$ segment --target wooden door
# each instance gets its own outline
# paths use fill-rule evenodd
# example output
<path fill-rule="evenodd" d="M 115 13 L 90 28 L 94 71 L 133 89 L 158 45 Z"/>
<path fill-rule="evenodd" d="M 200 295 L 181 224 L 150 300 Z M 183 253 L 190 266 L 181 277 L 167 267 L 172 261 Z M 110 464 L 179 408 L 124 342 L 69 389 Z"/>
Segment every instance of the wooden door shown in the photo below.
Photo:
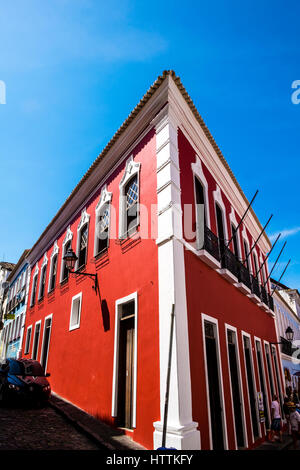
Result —
<path fill-rule="evenodd" d="M 118 425 L 122 427 L 132 428 L 132 414 L 133 392 L 134 361 L 134 315 L 129 318 L 122 318 L 120 322 L 120 333 L 119 356 L 118 393 Z"/>

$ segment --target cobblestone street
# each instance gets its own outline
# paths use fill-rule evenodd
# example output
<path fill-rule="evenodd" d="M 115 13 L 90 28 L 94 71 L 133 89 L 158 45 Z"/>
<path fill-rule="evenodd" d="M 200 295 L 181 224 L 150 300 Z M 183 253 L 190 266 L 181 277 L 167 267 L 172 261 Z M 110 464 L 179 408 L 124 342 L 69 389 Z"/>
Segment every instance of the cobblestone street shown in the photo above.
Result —
<path fill-rule="evenodd" d="M 24 408 L 0 407 L 0 450 L 102 450 L 99 446 L 77 430 L 53 409 L 49 405 L 45 408 L 40 409 L 30 408 Z"/>

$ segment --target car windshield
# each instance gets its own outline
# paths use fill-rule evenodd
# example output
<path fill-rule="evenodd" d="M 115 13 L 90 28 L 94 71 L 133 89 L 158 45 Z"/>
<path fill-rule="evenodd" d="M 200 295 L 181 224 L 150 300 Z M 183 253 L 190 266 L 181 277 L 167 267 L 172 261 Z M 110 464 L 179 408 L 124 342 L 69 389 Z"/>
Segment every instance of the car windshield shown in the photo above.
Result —
<path fill-rule="evenodd" d="M 9 374 L 16 375 L 24 375 L 25 370 L 24 369 L 24 365 L 20 362 L 13 360 L 12 359 L 9 363 Z"/>
<path fill-rule="evenodd" d="M 34 376 L 45 376 L 44 371 L 40 364 L 37 362 L 34 362 L 30 363 L 24 363 L 25 375 Z"/>
<path fill-rule="evenodd" d="M 30 376 L 43 376 L 45 375 L 43 370 L 41 366 L 38 362 L 25 362 L 13 360 L 10 360 L 9 367 L 9 373 L 13 375 Z"/>

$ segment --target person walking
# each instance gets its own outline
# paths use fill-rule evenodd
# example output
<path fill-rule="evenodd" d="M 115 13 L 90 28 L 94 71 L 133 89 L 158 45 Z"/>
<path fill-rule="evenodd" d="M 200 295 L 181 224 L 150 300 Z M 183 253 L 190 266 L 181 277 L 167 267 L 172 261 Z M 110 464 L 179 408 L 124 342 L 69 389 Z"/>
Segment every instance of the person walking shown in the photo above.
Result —
<path fill-rule="evenodd" d="M 291 432 L 290 415 L 290 405 L 289 398 L 287 397 L 285 397 L 283 407 L 284 417 L 286 421 L 288 434 L 289 435 L 293 434 Z"/>
<path fill-rule="evenodd" d="M 272 398 L 273 400 L 271 404 L 271 427 L 270 440 L 271 442 L 275 442 L 274 435 L 275 433 L 277 435 L 279 442 L 282 442 L 282 433 L 281 420 L 280 407 L 277 396 L 275 395 L 274 394 Z"/>
<path fill-rule="evenodd" d="M 293 446 L 295 450 L 297 447 L 297 442 L 300 438 L 300 413 L 296 410 L 296 406 L 295 405 L 291 407 L 290 418 L 291 427 L 293 442 Z"/>

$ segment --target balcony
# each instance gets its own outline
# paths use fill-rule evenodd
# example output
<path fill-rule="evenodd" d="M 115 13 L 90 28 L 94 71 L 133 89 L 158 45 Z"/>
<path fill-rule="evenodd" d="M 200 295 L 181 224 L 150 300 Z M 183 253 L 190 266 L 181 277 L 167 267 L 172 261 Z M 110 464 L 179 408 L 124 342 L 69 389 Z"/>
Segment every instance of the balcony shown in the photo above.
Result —
<path fill-rule="evenodd" d="M 204 236 L 203 240 L 202 247 L 199 251 L 198 254 L 201 260 L 211 267 L 215 269 L 220 268 L 220 255 L 218 238 L 206 225 L 204 228 Z"/>
<path fill-rule="evenodd" d="M 238 281 L 240 281 L 234 285 L 242 292 L 246 294 L 250 294 L 251 292 L 251 282 L 250 273 L 248 269 L 239 261 L 238 264 Z"/>
<path fill-rule="evenodd" d="M 269 293 L 268 295 L 268 303 L 270 310 L 272 310 L 274 313 L 274 302 L 273 298 Z"/>
<path fill-rule="evenodd" d="M 235 285 L 238 281 L 239 271 L 239 262 L 236 257 L 231 251 L 229 248 L 223 246 L 220 251 L 221 251 L 221 268 L 219 272 L 226 280 Z"/>
<path fill-rule="evenodd" d="M 248 296 L 254 303 L 258 304 L 261 302 L 260 293 L 259 283 L 257 279 L 251 274 L 250 273 L 251 290 L 251 294 L 248 294 Z"/>

